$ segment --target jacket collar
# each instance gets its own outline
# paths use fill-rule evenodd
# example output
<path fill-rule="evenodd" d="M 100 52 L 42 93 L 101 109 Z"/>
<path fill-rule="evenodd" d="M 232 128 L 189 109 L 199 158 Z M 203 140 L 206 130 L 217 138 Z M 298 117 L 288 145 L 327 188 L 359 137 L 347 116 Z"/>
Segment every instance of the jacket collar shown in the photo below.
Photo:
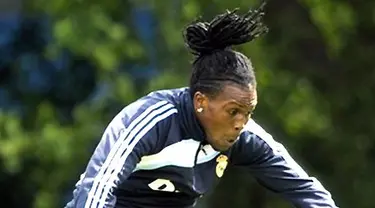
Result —
<path fill-rule="evenodd" d="M 195 110 L 193 105 L 193 101 L 190 94 L 190 90 L 189 88 L 185 88 L 181 93 L 179 96 L 179 104 L 178 108 L 179 112 L 179 117 L 180 127 L 182 131 L 183 137 L 186 139 L 191 138 L 197 141 L 204 142 L 206 141 L 206 136 L 202 127 L 196 115 Z"/>

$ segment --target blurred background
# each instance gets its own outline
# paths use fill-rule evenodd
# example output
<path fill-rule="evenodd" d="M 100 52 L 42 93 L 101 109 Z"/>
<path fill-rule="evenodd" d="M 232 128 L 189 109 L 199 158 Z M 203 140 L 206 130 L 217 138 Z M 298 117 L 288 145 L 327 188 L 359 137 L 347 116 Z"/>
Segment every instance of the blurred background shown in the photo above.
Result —
<path fill-rule="evenodd" d="M 256 0 L 232 0 L 228 1 L 210 0 L 147 0 L 0 0 L 0 202 L 0 207 L 29 208 L 61 208 L 71 197 L 72 189 L 84 168 L 104 129 L 113 116 L 126 105 L 152 90 L 186 86 L 188 82 L 192 57 L 183 45 L 182 28 L 199 16 L 207 20 L 227 9 L 240 8 L 243 13 L 249 8 L 261 4 Z M 375 0 L 270 0 L 266 10 L 266 22 L 271 31 L 266 35 L 252 43 L 236 48 L 252 58 L 259 85 L 259 104 L 253 117 L 279 141 L 285 145 L 294 159 L 311 175 L 316 176 L 332 194 L 340 207 L 375 208 L 375 42 Z M 278 196 L 258 185 L 251 176 L 240 170 L 229 168 L 218 187 L 200 200 L 199 208 L 227 207 L 286 208 L 291 206 Z"/>

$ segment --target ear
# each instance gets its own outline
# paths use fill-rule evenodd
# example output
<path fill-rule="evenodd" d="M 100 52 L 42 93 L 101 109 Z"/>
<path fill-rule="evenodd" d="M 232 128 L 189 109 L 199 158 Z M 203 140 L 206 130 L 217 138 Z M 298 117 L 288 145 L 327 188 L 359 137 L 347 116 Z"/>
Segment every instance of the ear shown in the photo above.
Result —
<path fill-rule="evenodd" d="M 208 102 L 208 98 L 205 94 L 200 92 L 201 91 L 197 91 L 194 95 L 193 100 L 193 102 L 195 110 L 200 109 L 198 108 L 203 108 L 203 109 L 207 108 Z"/>

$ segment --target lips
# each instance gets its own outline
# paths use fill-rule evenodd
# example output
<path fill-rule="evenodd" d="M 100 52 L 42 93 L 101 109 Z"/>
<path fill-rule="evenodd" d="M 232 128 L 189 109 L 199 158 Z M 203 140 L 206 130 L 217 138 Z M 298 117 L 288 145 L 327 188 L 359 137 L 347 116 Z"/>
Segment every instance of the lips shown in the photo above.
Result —
<path fill-rule="evenodd" d="M 234 143 L 237 139 L 237 137 L 230 137 L 230 138 L 226 140 L 230 143 Z"/>

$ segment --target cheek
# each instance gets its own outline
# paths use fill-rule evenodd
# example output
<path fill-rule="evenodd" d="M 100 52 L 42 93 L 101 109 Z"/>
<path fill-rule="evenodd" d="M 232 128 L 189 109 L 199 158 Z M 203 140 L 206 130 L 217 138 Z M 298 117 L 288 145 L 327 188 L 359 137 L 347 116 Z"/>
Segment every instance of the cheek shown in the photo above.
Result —
<path fill-rule="evenodd" d="M 224 111 L 216 109 L 210 109 L 209 114 L 207 117 L 208 123 L 210 127 L 211 134 L 217 135 L 227 131 L 231 124 L 231 120 L 228 117 Z"/>

